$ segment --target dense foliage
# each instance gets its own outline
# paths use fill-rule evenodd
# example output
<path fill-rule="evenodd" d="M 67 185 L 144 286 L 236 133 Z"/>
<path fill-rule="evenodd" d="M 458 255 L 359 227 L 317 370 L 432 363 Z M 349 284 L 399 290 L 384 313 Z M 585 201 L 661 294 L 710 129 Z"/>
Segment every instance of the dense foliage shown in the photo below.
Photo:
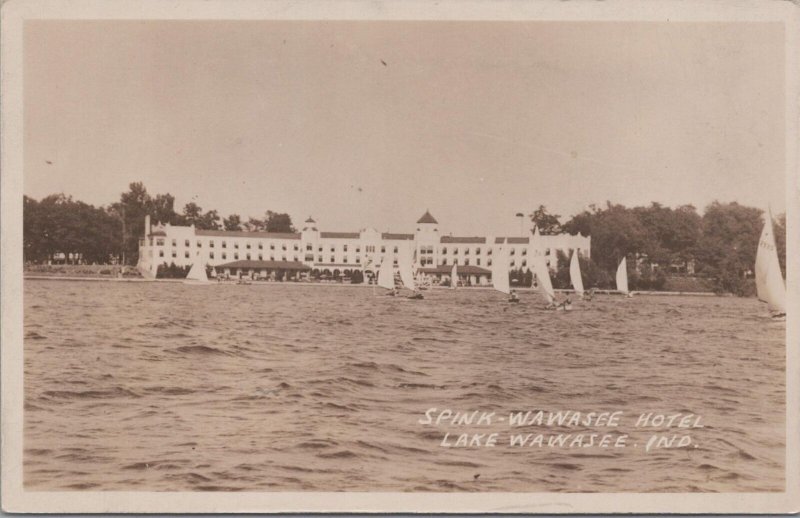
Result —
<path fill-rule="evenodd" d="M 263 220 L 252 218 L 246 223 L 242 223 L 239 215 L 234 214 L 222 220 L 216 210 L 205 211 L 194 202 L 187 203 L 179 214 L 174 208 L 175 198 L 170 193 L 151 196 L 140 181 L 129 184 L 129 190 L 121 194 L 119 201 L 107 207 L 94 207 L 61 194 L 50 195 L 40 201 L 24 196 L 23 230 L 24 234 L 24 257 L 27 262 L 44 263 L 51 261 L 80 262 L 88 264 L 97 263 L 122 262 L 129 265 L 136 265 L 138 258 L 138 240 L 143 236 L 145 215 L 149 214 L 153 222 L 168 223 L 175 225 L 195 225 L 198 229 L 213 230 L 263 230 L 273 232 L 295 232 L 289 214 L 266 211 Z"/>

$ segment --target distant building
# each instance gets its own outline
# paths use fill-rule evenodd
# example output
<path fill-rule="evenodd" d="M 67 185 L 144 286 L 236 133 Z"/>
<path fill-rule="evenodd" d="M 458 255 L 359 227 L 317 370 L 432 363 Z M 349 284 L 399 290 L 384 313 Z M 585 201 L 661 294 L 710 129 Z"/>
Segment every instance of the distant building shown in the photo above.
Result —
<path fill-rule="evenodd" d="M 458 264 L 460 282 L 468 284 L 486 284 L 490 283 L 493 254 L 500 246 L 509 247 L 508 269 L 528 269 L 528 256 L 534 254 L 529 237 L 461 237 L 442 234 L 437 220 L 427 211 L 417 222 L 414 233 L 383 233 L 370 229 L 353 232 L 328 232 L 318 230 L 316 222 L 310 217 L 305 221 L 301 232 L 289 233 L 201 230 L 193 226 L 151 225 L 149 215 L 145 221 L 145 235 L 139 242 L 139 268 L 146 277 L 154 277 L 159 265 L 173 263 L 179 266 L 189 266 L 199 260 L 220 275 L 257 277 L 316 278 L 328 279 L 349 278 L 357 271 L 371 279 L 383 260 L 391 260 L 396 267 L 401 247 L 411 247 L 418 274 L 435 283 L 449 278 L 453 264 Z M 590 254 L 590 238 L 579 235 L 560 234 L 540 236 L 538 253 L 543 253 L 550 268 L 556 269 L 558 250 L 568 254 L 575 250 L 588 258 Z"/>

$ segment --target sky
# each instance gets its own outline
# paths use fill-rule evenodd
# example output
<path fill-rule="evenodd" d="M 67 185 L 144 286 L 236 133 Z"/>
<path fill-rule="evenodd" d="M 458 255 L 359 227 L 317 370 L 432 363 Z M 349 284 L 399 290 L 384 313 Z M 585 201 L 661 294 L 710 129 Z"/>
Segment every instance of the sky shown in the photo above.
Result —
<path fill-rule="evenodd" d="M 190 200 L 225 215 L 259 216 L 268 210 L 290 213 L 296 225 L 313 215 L 322 230 L 355 231 L 365 227 L 409 233 L 426 208 L 439 220 L 442 232 L 467 236 L 519 232 L 518 212 L 530 213 L 541 204 L 564 219 L 605 200 L 632 206 L 658 202 L 672 207 L 690 203 L 701 209 L 716 199 L 785 211 L 784 37 L 780 25 L 749 23 L 659 23 L 391 21 L 27 21 L 24 44 L 24 193 L 37 199 L 58 191 L 95 205 L 110 205 L 133 181 L 142 181 L 151 194 L 171 192 L 179 209 Z"/>

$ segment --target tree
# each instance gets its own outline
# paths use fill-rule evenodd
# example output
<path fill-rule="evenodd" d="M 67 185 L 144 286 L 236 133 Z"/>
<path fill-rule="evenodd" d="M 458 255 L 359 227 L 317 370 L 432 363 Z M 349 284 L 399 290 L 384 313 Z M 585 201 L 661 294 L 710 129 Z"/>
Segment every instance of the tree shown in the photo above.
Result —
<path fill-rule="evenodd" d="M 540 205 L 539 208 L 529 215 L 532 222 L 538 227 L 540 234 L 545 235 L 551 235 L 560 233 L 563 229 L 559 220 L 560 216 L 558 215 L 552 215 L 548 213 L 544 205 Z"/>
<path fill-rule="evenodd" d="M 242 231 L 242 225 L 240 216 L 236 214 L 231 214 L 229 217 L 224 219 L 223 222 L 224 230 L 229 231 Z"/>
<path fill-rule="evenodd" d="M 256 218 L 250 217 L 244 225 L 245 230 L 252 232 L 256 232 L 265 231 L 266 227 L 265 221 Z"/>
<path fill-rule="evenodd" d="M 267 210 L 266 214 L 265 227 L 266 232 L 294 233 L 296 230 L 293 226 L 291 218 L 287 213 L 279 213 Z"/>
<path fill-rule="evenodd" d="M 758 242 L 763 224 L 761 210 L 740 205 L 736 202 L 723 204 L 715 201 L 707 207 L 702 219 L 701 232 L 695 251 L 697 259 L 697 272 L 713 280 L 717 290 L 742 295 L 748 294 L 751 290 L 745 278 L 752 273 Z"/>

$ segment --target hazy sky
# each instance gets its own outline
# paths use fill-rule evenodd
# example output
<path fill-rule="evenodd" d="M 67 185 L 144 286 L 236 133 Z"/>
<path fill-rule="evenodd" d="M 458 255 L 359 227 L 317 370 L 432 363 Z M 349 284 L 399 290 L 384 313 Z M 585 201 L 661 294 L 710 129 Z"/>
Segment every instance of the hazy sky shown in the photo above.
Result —
<path fill-rule="evenodd" d="M 412 231 L 415 221 L 428 207 L 446 232 L 469 234 L 519 231 L 513 214 L 543 205 L 566 217 L 605 200 L 631 205 L 657 201 L 671 206 L 690 203 L 702 208 L 714 199 L 785 209 L 783 27 L 765 24 L 487 22 L 382 22 L 28 21 L 25 30 L 25 193 L 36 198 L 59 191 L 96 205 L 114 202 L 131 181 L 143 181 L 151 193 L 172 192 L 179 208 L 191 200 L 223 214 L 260 215 L 267 209 L 290 213 L 297 224 L 313 214 L 323 230 L 354 230 L 371 225 L 379 230 Z"/>

